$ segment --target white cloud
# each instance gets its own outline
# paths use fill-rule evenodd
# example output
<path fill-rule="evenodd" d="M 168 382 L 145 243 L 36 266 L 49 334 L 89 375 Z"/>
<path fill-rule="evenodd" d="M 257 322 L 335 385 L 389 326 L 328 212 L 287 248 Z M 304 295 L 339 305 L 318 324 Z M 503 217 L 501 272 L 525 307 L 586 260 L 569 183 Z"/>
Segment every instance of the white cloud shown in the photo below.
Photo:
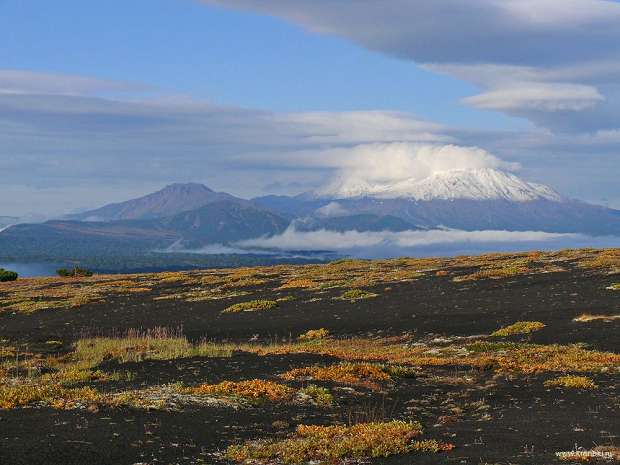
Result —
<path fill-rule="evenodd" d="M 331 202 L 318 209 L 313 213 L 317 216 L 326 218 L 344 216 L 348 214 L 348 212 L 340 203 L 336 202 Z"/>
<path fill-rule="evenodd" d="M 447 142 L 453 139 L 445 134 L 445 129 L 440 125 L 416 119 L 406 113 L 385 111 L 351 111 L 349 112 L 317 112 L 289 113 L 277 118 L 281 123 L 294 126 L 300 130 L 306 141 L 310 143 L 357 143 L 385 141 Z"/>
<path fill-rule="evenodd" d="M 278 250 L 322 250 L 345 251 L 360 248 L 386 247 L 391 246 L 398 248 L 411 248 L 447 244 L 490 243 L 546 242 L 561 239 L 578 239 L 581 235 L 551 233 L 536 231 L 497 231 L 493 230 L 481 231 L 441 230 L 393 232 L 388 231 L 378 232 L 369 232 L 349 231 L 341 232 L 328 230 L 310 231 L 312 232 L 297 231 L 293 225 L 280 235 L 241 241 L 237 245 L 243 248 L 251 247 Z"/>
<path fill-rule="evenodd" d="M 489 168 L 515 170 L 519 168 L 519 164 L 506 162 L 478 147 L 466 147 L 454 145 L 432 145 L 399 142 L 386 144 L 366 144 L 348 148 L 331 149 L 316 153 L 313 158 L 315 163 L 338 168 L 336 176 L 323 187 L 322 192 L 343 191 L 349 192 L 366 191 L 367 184 L 389 184 L 407 180 L 418 181 L 438 173 L 453 170 L 459 170 Z"/>
<path fill-rule="evenodd" d="M 497 89 L 463 99 L 464 103 L 483 109 L 510 111 L 516 110 L 523 111 L 531 110 L 546 111 L 580 111 L 591 107 L 604 100 L 603 96 L 593 87 L 585 85 L 557 83 L 521 83 Z"/>
<path fill-rule="evenodd" d="M 590 62 L 567 66 L 541 67 L 492 64 L 430 64 L 423 66 L 428 70 L 455 76 L 474 83 L 486 90 L 478 94 L 463 99 L 462 102 L 480 109 L 501 111 L 513 115 L 524 116 L 534 121 L 545 122 L 538 116 L 543 113 L 580 112 L 591 110 L 608 100 L 608 105 L 615 106 L 614 92 L 609 89 L 620 76 L 620 67 L 616 62 L 604 62 Z M 602 93 L 601 89 L 605 89 L 606 96 Z M 562 122 L 561 117 L 556 120 Z"/>
<path fill-rule="evenodd" d="M 234 254 L 266 253 L 263 251 L 254 251 L 246 249 L 243 249 L 222 244 L 210 244 L 200 248 L 192 249 L 187 249 L 183 246 L 182 241 L 178 241 L 165 249 L 161 250 L 156 250 L 157 253 L 182 253 L 202 255 Z"/>
<path fill-rule="evenodd" d="M 370 49 L 422 62 L 468 62 L 487 63 L 500 62 L 516 64 L 562 62 L 570 62 L 608 54 L 617 49 L 620 37 L 620 5 L 615 2 L 600 0 L 478 0 L 474 3 L 467 0 L 421 1 L 401 0 L 361 1 L 357 0 L 201 0 L 204 4 L 243 9 L 280 17 L 318 33 L 343 37 Z"/>
<path fill-rule="evenodd" d="M 36 94 L 59 95 L 96 95 L 112 93 L 121 93 L 143 91 L 147 89 L 145 85 L 81 76 L 70 76 L 66 75 L 17 70 L 0 69 L 0 94 Z"/>
<path fill-rule="evenodd" d="M 400 0 L 365 1 L 349 0 L 299 0 L 294 2 L 283 0 L 202 0 L 204 4 L 249 10 L 279 17 L 317 33 L 345 38 L 365 48 L 412 61 L 422 66 L 466 80 L 481 87 L 479 94 L 468 98 L 463 101 L 480 109 L 502 111 L 512 116 L 525 117 L 539 126 L 562 132 L 586 132 L 609 128 L 610 122 L 620 119 L 620 20 L 620 2 L 603 0 L 477 0 L 473 2 L 465 0 L 422 1 Z"/>
<path fill-rule="evenodd" d="M 590 60 L 567 64 L 540 66 L 519 65 L 496 63 L 427 63 L 420 66 L 426 70 L 454 76 L 482 87 L 495 87 L 513 86 L 519 83 L 536 83 L 567 84 L 584 81 L 600 84 L 614 83 L 620 76 L 620 63 L 616 60 L 605 59 L 607 60 Z"/>
<path fill-rule="evenodd" d="M 564 29 L 570 27 L 585 27 L 603 24 L 619 19 L 619 13 L 617 5 L 609 1 L 587 0 L 504 0 L 496 3 L 511 15 L 533 25 L 540 25 L 554 29 Z"/>
<path fill-rule="evenodd" d="M 0 94 L 0 169 L 4 180 L 10 180 L 15 195 L 0 198 L 0 214 L 22 215 L 24 211 L 48 216 L 83 207 L 91 208 L 110 201 L 123 200 L 173 182 L 204 182 L 216 189 L 247 197 L 274 191 L 264 186 L 276 186 L 279 193 L 292 194 L 314 189 L 336 174 L 354 184 L 361 179 L 388 181 L 424 177 L 444 169 L 488 167 L 514 171 L 519 166 L 499 159 L 526 160 L 528 171 L 526 178 L 559 187 L 568 194 L 598 202 L 613 198 L 617 181 L 613 171 L 620 145 L 616 127 L 592 132 L 581 136 L 559 136 L 548 132 L 500 133 L 459 131 L 419 119 L 406 113 L 383 111 L 316 112 L 280 113 L 214 105 L 180 99 L 161 99 L 157 102 L 126 98 L 108 98 L 79 95 L 38 95 L 42 87 L 27 91 Z M 588 153 L 587 166 L 558 161 L 559 154 L 569 152 Z M 100 93 L 107 88 L 92 84 L 70 93 Z M 598 182 L 585 185 L 578 177 L 584 175 Z M 74 81 L 75 76 L 63 76 L 57 80 Z M 46 85 L 47 93 L 53 91 L 53 85 Z M 535 169 L 547 162 L 544 171 Z"/>
<path fill-rule="evenodd" d="M 335 167 L 327 160 L 315 162 L 312 157 L 326 148 L 349 146 L 353 144 L 399 140 L 420 141 L 452 141 L 452 137 L 445 135 L 441 126 L 420 120 L 406 113 L 374 111 L 276 113 L 243 108 L 219 106 L 194 101 L 161 99 L 156 102 L 125 98 L 110 98 L 61 94 L 66 90 L 73 94 L 93 92 L 106 87 L 84 85 L 79 89 L 55 88 L 56 95 L 49 94 L 55 85 L 47 84 L 27 92 L 0 93 L 0 168 L 3 178 L 23 187 L 17 201 L 6 196 L 0 200 L 0 214 L 20 214 L 25 210 L 56 216 L 61 205 L 68 210 L 83 207 L 90 207 L 135 194 L 136 189 L 176 182 L 196 181 L 243 196 L 257 195 L 276 179 L 283 185 L 300 186 L 281 190 L 284 194 L 314 188 L 325 178 L 325 171 Z M 42 189 L 54 189 L 54 205 L 38 194 Z M 66 83 L 80 81 L 79 77 L 63 76 Z M 42 74 L 38 82 L 45 82 L 49 76 Z M 47 95 L 37 94 L 45 89 Z"/>

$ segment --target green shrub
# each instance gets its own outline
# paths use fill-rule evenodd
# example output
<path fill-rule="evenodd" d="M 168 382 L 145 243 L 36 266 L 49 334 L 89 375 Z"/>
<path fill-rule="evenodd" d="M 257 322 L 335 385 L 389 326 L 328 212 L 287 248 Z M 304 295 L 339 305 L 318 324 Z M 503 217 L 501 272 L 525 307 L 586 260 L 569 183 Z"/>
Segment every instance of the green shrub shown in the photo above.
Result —
<path fill-rule="evenodd" d="M 352 290 L 345 291 L 339 298 L 343 300 L 352 300 L 366 299 L 370 298 L 377 297 L 377 294 L 371 293 L 363 290 L 357 289 L 350 289 Z"/>
<path fill-rule="evenodd" d="M 383 368 L 386 373 L 393 377 L 402 378 L 415 378 L 419 374 L 419 370 L 413 367 L 402 365 L 387 365 L 383 367 Z"/>
<path fill-rule="evenodd" d="M 18 276 L 18 273 L 0 268 L 0 282 L 4 282 L 13 281 L 17 280 Z"/>
<path fill-rule="evenodd" d="M 62 268 L 56 271 L 57 275 L 63 277 L 88 277 L 93 276 L 93 272 L 87 269 L 81 268 L 76 266 L 72 269 Z"/>
<path fill-rule="evenodd" d="M 253 300 L 251 301 L 243 302 L 232 305 L 223 310 L 223 313 L 233 313 L 244 312 L 257 311 L 268 310 L 277 307 L 278 305 L 277 301 L 267 300 Z"/>
<path fill-rule="evenodd" d="M 306 387 L 300 390 L 299 389 L 299 394 L 309 396 L 315 404 L 319 406 L 325 407 L 329 407 L 333 405 L 334 401 L 333 395 L 331 393 L 327 388 L 311 384 Z"/>

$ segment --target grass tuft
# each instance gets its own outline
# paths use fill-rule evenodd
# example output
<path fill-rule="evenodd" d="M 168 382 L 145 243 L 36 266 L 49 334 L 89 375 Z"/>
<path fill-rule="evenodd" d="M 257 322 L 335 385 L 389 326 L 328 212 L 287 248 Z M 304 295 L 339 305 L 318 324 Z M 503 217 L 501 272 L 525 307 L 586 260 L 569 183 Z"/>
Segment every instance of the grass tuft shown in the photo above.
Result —
<path fill-rule="evenodd" d="M 120 363 L 137 362 L 150 359 L 157 360 L 168 360 L 192 357 L 230 357 L 235 349 L 232 345 L 216 344 L 206 341 L 193 344 L 178 331 L 174 331 L 163 328 L 157 328 L 145 332 L 135 331 L 129 331 L 125 337 L 100 337 L 81 339 L 76 344 L 74 355 L 80 367 L 93 367 L 108 359 L 117 359 Z"/>

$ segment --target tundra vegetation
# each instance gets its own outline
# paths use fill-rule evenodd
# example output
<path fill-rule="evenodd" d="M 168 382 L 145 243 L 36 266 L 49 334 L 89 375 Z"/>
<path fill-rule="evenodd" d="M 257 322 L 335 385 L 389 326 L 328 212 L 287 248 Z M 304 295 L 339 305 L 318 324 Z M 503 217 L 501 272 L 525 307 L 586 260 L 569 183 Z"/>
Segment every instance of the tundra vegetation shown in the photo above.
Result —
<path fill-rule="evenodd" d="M 31 461 L 39 449 L 21 435 L 28 428 L 40 435 L 57 435 L 55 424 L 67 424 L 63 438 L 95 455 L 118 452 L 117 461 L 179 463 L 301 464 L 306 463 L 343 464 L 389 457 L 397 464 L 413 463 L 419 455 L 431 455 L 440 461 L 467 461 L 472 455 L 489 463 L 550 463 L 569 460 L 617 460 L 614 449 L 618 432 L 620 359 L 614 345 L 620 330 L 618 294 L 612 292 L 620 269 L 620 250 L 585 250 L 545 253 L 491 254 L 474 257 L 378 260 L 343 260 L 326 265 L 282 266 L 183 272 L 26 279 L 0 284 L 0 415 L 4 439 L 0 438 L 0 463 L 9 451 Z M 556 307 L 520 299 L 526 288 L 562 301 Z M 129 435 L 134 439 L 108 444 L 95 433 L 99 427 L 104 438 Z M 538 420 L 530 437 L 516 439 L 515 430 L 525 435 L 533 420 Z M 495 448 L 490 438 L 505 434 L 505 446 Z M 589 441 L 585 448 L 569 450 L 575 443 Z M 524 449 L 527 440 L 537 441 L 537 447 Z M 424 307 L 425 299 L 437 299 L 438 304 Z M 80 439 L 86 430 L 95 440 Z M 552 442 L 548 439 L 553 431 L 560 431 Z M 140 417 L 140 430 L 131 419 Z M 42 455 L 56 453 L 43 447 Z M 579 299 L 588 289 L 587 302 Z M 381 319 L 399 317 L 384 324 Z"/>

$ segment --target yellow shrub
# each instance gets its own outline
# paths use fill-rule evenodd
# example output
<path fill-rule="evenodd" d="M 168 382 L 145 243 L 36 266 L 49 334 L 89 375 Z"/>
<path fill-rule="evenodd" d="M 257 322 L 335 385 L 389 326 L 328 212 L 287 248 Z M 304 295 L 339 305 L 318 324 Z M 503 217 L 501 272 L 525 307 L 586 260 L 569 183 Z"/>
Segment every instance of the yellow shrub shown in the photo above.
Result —
<path fill-rule="evenodd" d="M 310 341 L 324 339 L 329 337 L 329 331 L 324 328 L 314 330 L 310 330 L 300 335 L 298 338 L 299 341 Z"/>
<path fill-rule="evenodd" d="M 497 337 L 501 337 L 519 334 L 528 334 L 532 332 L 538 331 L 545 327 L 546 325 L 540 322 L 534 321 L 521 321 L 500 329 L 492 333 L 491 336 Z"/>
<path fill-rule="evenodd" d="M 594 321 L 612 322 L 614 320 L 620 319 L 620 314 L 612 315 L 594 315 L 585 313 L 573 319 L 573 321 L 583 323 Z"/>
<path fill-rule="evenodd" d="M 348 458 L 383 457 L 398 454 L 406 454 L 412 450 L 412 439 L 421 433 L 421 426 L 417 423 L 412 423 L 400 421 L 391 421 L 382 423 L 363 423 L 350 426 L 327 426 L 299 425 L 293 437 L 278 441 L 256 441 L 236 446 L 229 447 L 227 451 L 227 458 L 239 462 L 251 462 L 265 464 L 277 461 L 289 464 L 299 464 L 312 461 L 331 462 Z"/>
<path fill-rule="evenodd" d="M 343 363 L 324 367 L 318 366 L 293 369 L 282 375 L 283 379 L 290 380 L 309 378 L 320 381 L 330 381 L 336 383 L 355 385 L 360 385 L 373 388 L 377 387 L 376 381 L 386 381 L 391 379 L 390 375 L 380 366 L 374 364 L 362 363 Z"/>
<path fill-rule="evenodd" d="M 100 401 L 101 395 L 94 389 L 87 387 L 76 389 L 69 389 L 57 384 L 27 384 L 29 385 L 9 386 L 0 386 L 0 408 L 5 409 L 9 409 L 27 406 L 35 403 L 40 402 L 55 408 L 62 409 L 70 409 L 75 407 L 77 403 L 90 403 Z"/>
<path fill-rule="evenodd" d="M 280 286 L 281 289 L 294 288 L 313 288 L 318 287 L 319 284 L 311 279 L 292 279 L 287 281 Z"/>
<path fill-rule="evenodd" d="M 235 313 L 242 312 L 259 311 L 268 310 L 277 307 L 278 305 L 277 301 L 267 300 L 253 300 L 251 301 L 238 303 L 230 306 L 223 310 L 223 313 Z"/>
<path fill-rule="evenodd" d="M 591 378 L 583 376 L 566 375 L 558 378 L 546 381 L 544 385 L 548 387 L 560 387 L 580 389 L 595 389 L 598 387 Z"/>
<path fill-rule="evenodd" d="M 231 396 L 245 398 L 253 400 L 268 400 L 274 402 L 279 402 L 289 400 L 294 395 L 295 390 L 285 385 L 264 380 L 254 379 L 254 380 L 235 382 L 227 381 L 217 384 L 205 384 L 195 387 L 185 389 L 192 394 L 215 395 Z"/>

